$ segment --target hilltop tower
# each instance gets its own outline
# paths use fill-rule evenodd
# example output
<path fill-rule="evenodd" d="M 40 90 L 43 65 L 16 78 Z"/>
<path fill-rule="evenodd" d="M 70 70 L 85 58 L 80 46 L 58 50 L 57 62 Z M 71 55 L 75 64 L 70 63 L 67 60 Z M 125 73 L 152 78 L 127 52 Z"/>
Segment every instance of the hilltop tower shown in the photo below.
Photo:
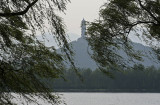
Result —
<path fill-rule="evenodd" d="M 84 17 L 81 23 L 81 37 L 84 38 L 86 37 L 86 21 L 84 19 Z"/>

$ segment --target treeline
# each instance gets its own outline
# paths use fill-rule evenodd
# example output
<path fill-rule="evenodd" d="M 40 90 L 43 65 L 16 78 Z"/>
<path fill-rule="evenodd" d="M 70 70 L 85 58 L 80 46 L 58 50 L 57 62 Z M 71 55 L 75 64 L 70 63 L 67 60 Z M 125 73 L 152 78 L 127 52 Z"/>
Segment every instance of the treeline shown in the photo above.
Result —
<path fill-rule="evenodd" d="M 160 69 L 156 69 L 154 66 L 146 68 L 142 65 L 135 65 L 134 67 L 126 70 L 127 69 L 124 70 L 119 68 L 113 67 L 108 68 L 108 70 L 113 76 L 113 78 L 111 78 L 97 69 L 98 70 L 93 71 L 89 69 L 79 69 L 79 71 L 83 78 L 83 81 L 81 81 L 79 77 L 75 74 L 74 70 L 70 69 L 66 70 L 64 74 L 65 79 L 60 78 L 55 80 L 51 85 L 54 90 L 61 91 L 99 91 L 118 92 L 160 92 Z"/>

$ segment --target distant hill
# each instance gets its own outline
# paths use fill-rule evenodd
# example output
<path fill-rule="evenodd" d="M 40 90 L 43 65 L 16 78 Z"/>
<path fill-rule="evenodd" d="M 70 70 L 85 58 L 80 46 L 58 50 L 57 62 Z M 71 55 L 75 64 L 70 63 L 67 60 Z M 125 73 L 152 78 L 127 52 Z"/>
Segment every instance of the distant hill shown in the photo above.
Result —
<path fill-rule="evenodd" d="M 74 58 L 74 60 L 76 67 L 81 68 L 89 68 L 93 70 L 96 70 L 94 69 L 98 68 L 95 61 L 91 58 L 90 54 L 94 53 L 93 52 L 90 48 L 87 41 L 85 39 L 81 38 L 78 39 L 78 40 L 70 42 L 70 44 L 72 47 L 75 54 L 73 58 Z M 128 66 L 132 67 L 135 64 L 141 64 L 145 66 L 146 67 L 152 66 L 152 65 L 156 67 L 156 68 L 160 67 L 160 61 L 158 61 L 157 57 L 154 51 L 150 47 L 142 45 L 142 44 L 131 42 L 132 45 L 134 50 L 140 52 L 140 53 L 142 56 L 142 61 L 139 61 L 135 59 L 132 60 L 134 61 L 131 61 L 125 52 L 121 49 L 118 51 L 118 55 L 119 53 L 125 60 L 128 65 Z M 70 66 L 70 63 L 66 63 L 67 68 L 71 67 Z M 57 52 L 62 54 L 59 48 L 57 51 Z M 67 60 L 66 62 L 68 62 Z"/>

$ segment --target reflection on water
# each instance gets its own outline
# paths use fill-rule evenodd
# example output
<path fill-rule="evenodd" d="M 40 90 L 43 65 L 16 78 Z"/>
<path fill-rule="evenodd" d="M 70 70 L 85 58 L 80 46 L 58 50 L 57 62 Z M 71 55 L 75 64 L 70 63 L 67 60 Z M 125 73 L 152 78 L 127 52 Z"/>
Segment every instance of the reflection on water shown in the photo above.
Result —
<path fill-rule="evenodd" d="M 63 94 L 63 98 L 67 104 L 68 105 L 160 105 L 160 93 L 61 93 L 59 94 Z M 60 105 L 65 105 L 63 104 L 62 104 Z"/>

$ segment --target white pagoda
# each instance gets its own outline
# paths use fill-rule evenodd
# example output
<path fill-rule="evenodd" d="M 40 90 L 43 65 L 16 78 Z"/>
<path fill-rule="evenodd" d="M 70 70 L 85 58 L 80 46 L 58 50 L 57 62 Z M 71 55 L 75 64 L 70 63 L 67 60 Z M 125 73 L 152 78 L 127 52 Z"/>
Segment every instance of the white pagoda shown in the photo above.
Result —
<path fill-rule="evenodd" d="M 81 37 L 84 38 L 86 37 L 86 21 L 84 19 L 84 17 L 81 23 Z"/>

